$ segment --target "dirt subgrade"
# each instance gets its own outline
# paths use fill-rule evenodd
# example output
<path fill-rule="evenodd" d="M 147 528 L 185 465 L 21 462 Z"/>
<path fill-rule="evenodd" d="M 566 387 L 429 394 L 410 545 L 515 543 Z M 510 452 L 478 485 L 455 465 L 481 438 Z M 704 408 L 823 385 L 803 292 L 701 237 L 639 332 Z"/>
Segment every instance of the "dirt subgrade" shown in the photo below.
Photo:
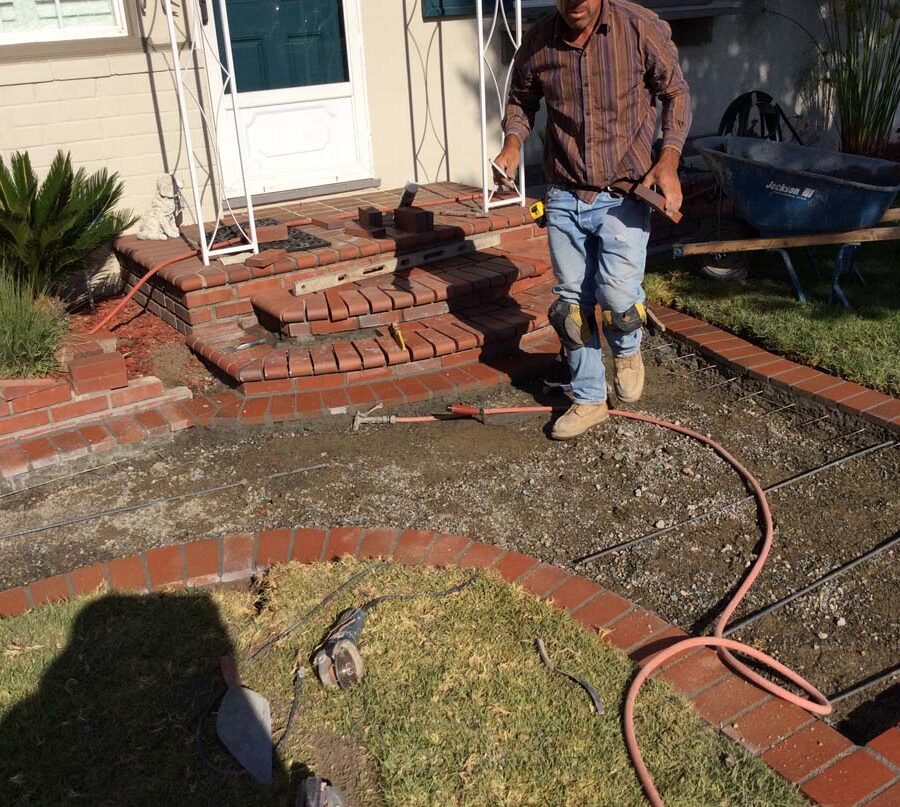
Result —
<path fill-rule="evenodd" d="M 167 442 L 135 448 L 116 465 L 0 498 L 0 531 L 3 535 L 111 508 L 241 480 L 248 482 L 223 493 L 202 495 L 15 538 L 0 537 L 0 588 L 144 549 L 219 534 L 279 526 L 391 526 L 446 531 L 517 549 L 565 566 L 591 550 L 610 546 L 747 495 L 741 480 L 723 461 L 695 442 L 658 428 L 621 419 L 568 445 L 548 440 L 545 417 L 407 426 L 369 426 L 352 435 L 347 417 L 275 427 L 192 429 Z M 714 436 L 768 485 L 887 438 L 885 433 L 817 407 L 739 381 L 679 353 L 662 338 L 645 343 L 649 385 L 640 409 Z M 807 584 L 893 536 L 900 526 L 900 449 L 887 448 L 771 495 L 777 538 L 769 563 L 738 615 L 748 613 Z M 900 605 L 898 599 L 896 548 L 757 622 L 737 635 L 780 658 L 829 694 L 894 665 L 900 652 Z M 709 632 L 726 596 L 754 556 L 760 534 L 754 505 L 747 505 L 576 569 L 692 633 Z M 900 719 L 900 685 L 894 679 L 839 704 L 833 720 L 860 743 Z M 462 402 L 501 406 L 545 400 L 539 382 L 471 394 Z M 325 468 L 267 480 L 269 474 L 323 463 Z M 431 402 L 402 412 L 440 412 L 445 402 Z"/>

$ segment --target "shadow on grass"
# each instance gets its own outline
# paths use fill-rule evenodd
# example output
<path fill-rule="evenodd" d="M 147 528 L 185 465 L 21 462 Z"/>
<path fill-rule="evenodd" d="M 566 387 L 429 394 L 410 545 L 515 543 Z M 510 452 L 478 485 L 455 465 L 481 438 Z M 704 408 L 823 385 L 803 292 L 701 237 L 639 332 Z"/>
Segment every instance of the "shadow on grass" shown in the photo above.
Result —
<path fill-rule="evenodd" d="M 65 646 L 43 673 L 38 686 L 28 686 L 28 667 L 17 666 L 32 694 L 9 709 L 0 725 L 0 803 L 10 805 L 61 805 L 66 804 L 139 805 L 280 803 L 274 791 L 287 792 L 289 775 L 277 762 L 274 787 L 257 786 L 244 774 L 219 774 L 202 762 L 197 750 L 197 729 L 201 715 L 221 688 L 218 658 L 234 651 L 217 607 L 207 593 L 138 596 L 112 595 L 89 602 L 74 616 Z M 237 766 L 214 737 L 214 720 L 210 717 L 203 739 L 208 759 L 224 769 Z M 73 606 L 63 605 L 46 617 Z"/>

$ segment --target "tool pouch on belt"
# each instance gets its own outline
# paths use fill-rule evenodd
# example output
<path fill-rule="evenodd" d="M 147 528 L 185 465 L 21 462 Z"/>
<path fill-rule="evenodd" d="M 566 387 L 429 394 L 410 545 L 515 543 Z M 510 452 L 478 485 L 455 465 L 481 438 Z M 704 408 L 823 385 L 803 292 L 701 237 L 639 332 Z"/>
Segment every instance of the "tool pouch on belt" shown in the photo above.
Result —
<path fill-rule="evenodd" d="M 597 329 L 596 319 L 593 312 L 588 312 L 578 304 L 568 303 L 557 298 L 551 305 L 548 311 L 548 319 L 551 325 L 556 331 L 563 345 L 570 350 L 576 350 L 588 344 Z"/>

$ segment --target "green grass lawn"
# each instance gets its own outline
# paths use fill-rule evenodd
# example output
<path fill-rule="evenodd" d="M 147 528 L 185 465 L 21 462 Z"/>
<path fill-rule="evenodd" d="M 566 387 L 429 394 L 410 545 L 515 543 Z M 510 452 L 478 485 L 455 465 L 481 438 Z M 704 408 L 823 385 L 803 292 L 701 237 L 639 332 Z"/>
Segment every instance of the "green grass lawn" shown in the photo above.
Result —
<path fill-rule="evenodd" d="M 589 635 L 569 617 L 495 577 L 480 577 L 461 593 L 447 599 L 387 603 L 372 613 L 361 643 L 368 670 L 363 683 L 348 691 L 324 690 L 309 672 L 295 726 L 282 751 L 274 785 L 268 788 L 203 766 L 195 748 L 198 719 L 218 679 L 217 660 L 222 653 L 236 653 L 245 683 L 270 699 L 276 738 L 283 728 L 292 696 L 291 671 L 297 657 L 308 667 L 308 654 L 338 610 L 377 594 L 441 589 L 466 578 L 466 574 L 382 566 L 253 666 L 247 663 L 250 651 L 295 619 L 360 566 L 349 561 L 336 565 L 275 568 L 262 597 L 243 591 L 208 591 L 146 596 L 111 595 L 50 606 L 0 624 L 0 803 L 23 805 L 98 804 L 287 805 L 306 767 L 336 780 L 355 807 L 447 805 L 602 805 L 628 807 L 645 803 L 624 748 L 620 722 L 621 704 L 633 668 L 624 655 Z M 669 807 L 801 805 L 803 801 L 789 784 L 701 722 L 683 699 L 661 683 L 646 686 L 638 706 L 638 730 L 646 760 Z M 532 643 L 542 636 L 555 663 L 592 681 L 606 705 L 606 715 L 595 717 L 584 692 L 541 666 Z M 224 768 L 233 764 L 209 730 L 202 735 L 212 763 Z"/>
<path fill-rule="evenodd" d="M 863 244 L 858 253 L 858 266 L 869 286 L 864 287 L 855 276 L 846 279 L 843 286 L 857 310 L 848 312 L 839 305 L 826 305 L 836 248 L 821 248 L 812 252 L 822 277 L 818 277 L 803 252 L 795 249 L 791 255 L 811 302 L 802 305 L 796 301 L 782 261 L 777 255 L 753 255 L 748 281 L 737 283 L 721 283 L 701 277 L 684 261 L 656 261 L 647 269 L 646 288 L 650 302 L 667 304 L 746 337 L 774 352 L 891 394 L 900 394 L 900 247 L 893 243 Z"/>

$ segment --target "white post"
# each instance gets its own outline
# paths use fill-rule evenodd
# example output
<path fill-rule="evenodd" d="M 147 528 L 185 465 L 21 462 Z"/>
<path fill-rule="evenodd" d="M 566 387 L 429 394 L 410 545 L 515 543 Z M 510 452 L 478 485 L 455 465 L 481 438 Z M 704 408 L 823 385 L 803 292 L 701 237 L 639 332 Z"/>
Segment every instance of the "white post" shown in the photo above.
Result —
<path fill-rule="evenodd" d="M 505 109 L 513 68 L 512 62 L 508 69 L 505 82 L 502 88 L 489 61 L 489 48 L 502 17 L 502 25 L 516 53 L 521 44 L 522 34 L 522 15 L 521 0 L 510 0 L 514 5 L 515 32 L 510 29 L 508 16 L 504 0 L 495 0 L 494 12 L 489 32 L 485 35 L 484 25 L 483 0 L 476 0 L 476 14 L 479 43 L 479 80 L 481 115 L 483 195 L 483 208 L 485 212 L 497 207 L 519 204 L 524 206 L 526 202 L 524 157 L 524 143 L 521 148 L 518 178 L 514 181 L 516 196 L 494 200 L 494 189 L 493 173 L 489 163 L 488 139 L 487 86 L 487 78 L 489 73 L 497 96 L 499 113 L 502 119 Z"/>
<path fill-rule="evenodd" d="M 218 166 L 218 120 L 215 114 L 207 115 L 208 110 L 202 108 L 200 101 L 187 87 L 182 69 L 174 21 L 173 0 L 164 0 L 167 23 L 184 145 L 190 178 L 195 220 L 199 229 L 199 240 L 202 262 L 207 267 L 211 257 L 251 250 L 254 254 L 259 252 L 252 198 L 246 168 L 246 139 L 239 115 L 239 106 L 225 0 L 219 0 L 220 17 L 223 28 L 223 40 L 225 44 L 225 65 L 213 57 L 211 66 L 207 52 L 206 71 L 222 68 L 227 74 L 226 84 L 231 87 L 232 117 L 237 141 L 239 165 L 242 177 L 246 211 L 249 219 L 249 235 L 238 225 L 245 239 L 244 243 L 215 248 L 212 240 L 219 227 L 222 214 L 221 203 L 216 204 L 215 225 L 211 236 L 207 236 L 202 209 L 202 201 L 186 100 L 187 95 L 192 95 L 199 108 L 199 112 L 208 129 L 217 156 L 212 159 L 217 164 L 209 166 L 210 176 Z M 192 6 L 195 25 L 202 25 L 198 0 L 194 0 Z M 197 39 L 192 35 L 188 50 L 191 55 L 196 53 Z M 206 104 L 213 113 L 217 107 L 211 94 Z M 218 191 L 224 193 L 219 169 Z M 185 21 L 185 34 L 187 34 L 187 21 Z M 220 89 L 224 96 L 225 85 Z"/>

